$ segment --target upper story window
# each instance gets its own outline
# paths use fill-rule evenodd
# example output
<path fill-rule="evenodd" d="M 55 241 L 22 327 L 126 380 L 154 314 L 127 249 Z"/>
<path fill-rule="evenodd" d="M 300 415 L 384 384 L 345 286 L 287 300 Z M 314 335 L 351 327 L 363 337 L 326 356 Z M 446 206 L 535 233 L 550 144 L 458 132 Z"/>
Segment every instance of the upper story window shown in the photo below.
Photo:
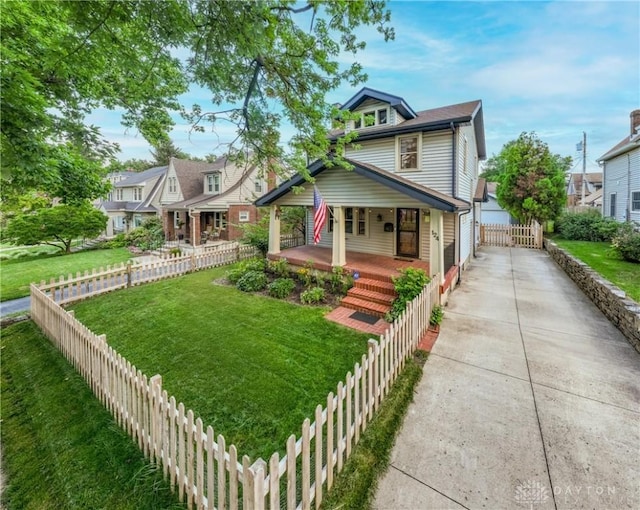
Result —
<path fill-rule="evenodd" d="M 207 189 L 206 187 L 208 193 L 216 193 L 220 192 L 220 174 L 208 174 L 206 177 L 206 183 Z"/>
<path fill-rule="evenodd" d="M 353 121 L 353 129 L 359 129 L 363 127 L 371 127 L 379 125 L 384 125 L 388 123 L 389 113 L 387 108 L 383 108 L 379 109 L 374 109 L 359 113 L 359 117 Z"/>
<path fill-rule="evenodd" d="M 633 193 L 632 191 L 631 210 L 634 211 L 640 211 L 640 191 L 634 191 Z"/>
<path fill-rule="evenodd" d="M 142 188 L 138 187 L 133 189 L 133 196 L 134 196 L 133 200 L 136 201 L 141 201 L 142 199 Z"/>
<path fill-rule="evenodd" d="M 123 199 L 123 189 L 121 188 L 117 188 L 116 191 L 116 201 L 122 201 Z"/>
<path fill-rule="evenodd" d="M 263 184 L 261 180 L 256 180 L 255 183 L 255 192 L 258 193 L 262 193 L 263 191 Z"/>
<path fill-rule="evenodd" d="M 177 191 L 177 188 L 176 177 L 170 177 L 168 180 L 168 184 L 169 192 L 172 193 Z"/>
<path fill-rule="evenodd" d="M 396 138 L 397 148 L 396 146 L 397 159 L 396 164 L 399 171 L 412 170 L 416 170 L 420 169 L 420 158 L 422 142 L 422 138 L 417 133 L 416 135 L 404 136 L 400 136 Z"/>

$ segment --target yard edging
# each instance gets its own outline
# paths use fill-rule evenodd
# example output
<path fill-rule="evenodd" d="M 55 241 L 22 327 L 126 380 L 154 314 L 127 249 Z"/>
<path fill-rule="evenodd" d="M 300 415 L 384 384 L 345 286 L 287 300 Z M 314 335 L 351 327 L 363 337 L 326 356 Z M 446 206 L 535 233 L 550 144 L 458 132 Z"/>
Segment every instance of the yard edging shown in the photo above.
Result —
<path fill-rule="evenodd" d="M 595 271 L 588 265 L 567 252 L 551 240 L 545 239 L 544 246 L 551 257 L 592 301 L 614 325 L 618 328 L 633 347 L 640 353 L 640 304 L 627 297 L 626 293 Z"/>

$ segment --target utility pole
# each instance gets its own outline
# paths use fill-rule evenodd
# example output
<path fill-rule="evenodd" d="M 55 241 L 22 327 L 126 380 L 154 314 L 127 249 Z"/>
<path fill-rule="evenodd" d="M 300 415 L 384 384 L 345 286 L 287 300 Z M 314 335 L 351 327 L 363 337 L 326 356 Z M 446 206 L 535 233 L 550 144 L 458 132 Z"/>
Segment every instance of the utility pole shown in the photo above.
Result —
<path fill-rule="evenodd" d="M 584 206 L 585 204 L 586 177 L 586 157 L 587 151 L 586 132 L 583 131 L 583 140 L 582 149 L 583 161 L 582 180 L 581 201 L 581 205 Z"/>

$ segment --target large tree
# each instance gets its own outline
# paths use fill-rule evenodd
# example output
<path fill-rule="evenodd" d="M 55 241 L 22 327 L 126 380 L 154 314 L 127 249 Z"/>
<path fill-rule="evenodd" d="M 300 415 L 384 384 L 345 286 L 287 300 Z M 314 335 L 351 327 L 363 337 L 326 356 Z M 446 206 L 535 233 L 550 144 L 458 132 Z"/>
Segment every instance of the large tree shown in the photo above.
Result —
<path fill-rule="evenodd" d="M 250 153 L 257 163 L 269 163 L 275 168 L 304 169 L 307 156 L 314 158 L 327 154 L 326 128 L 337 113 L 325 100 L 325 94 L 345 81 L 355 85 L 367 77 L 358 63 L 342 68 L 338 59 L 343 52 L 355 52 L 365 46 L 354 34 L 359 25 L 374 25 L 386 39 L 394 37 L 383 1 L 374 0 L 312 0 L 302 5 L 291 0 L 236 2 L 201 0 L 122 0 L 55 1 L 19 0 L 3 3 L 0 30 L 2 59 L 1 88 L 2 107 L 1 138 L 3 188 L 61 190 L 60 166 L 72 161 L 74 170 L 88 174 L 82 167 L 112 157 L 118 147 L 104 139 L 97 128 L 88 124 L 85 116 L 100 106 L 121 112 L 124 126 L 138 130 L 154 147 L 166 140 L 174 121 L 170 114 L 180 109 L 198 131 L 227 121 L 236 125 L 238 138 L 229 149 L 232 157 Z M 178 99 L 191 82 L 209 88 L 212 104 L 182 108 Z M 298 131 L 288 148 L 280 143 L 280 123 L 285 119 Z"/>
<path fill-rule="evenodd" d="M 496 167 L 501 169 L 497 193 L 498 203 L 520 221 L 529 224 L 533 219 L 540 223 L 558 218 L 566 202 L 565 173 L 571 166 L 571 157 L 565 157 L 551 153 L 546 143 L 540 140 L 535 133 L 522 133 L 516 140 L 506 143 L 496 159 Z"/>
<path fill-rule="evenodd" d="M 21 245 L 28 245 L 47 244 L 58 248 L 66 253 L 70 253 L 73 240 L 81 238 L 95 238 L 106 228 L 107 216 L 87 202 L 82 204 L 72 205 L 63 204 L 39 209 L 34 212 L 19 214 L 9 222 L 7 228 L 3 230 L 2 239 Z"/>

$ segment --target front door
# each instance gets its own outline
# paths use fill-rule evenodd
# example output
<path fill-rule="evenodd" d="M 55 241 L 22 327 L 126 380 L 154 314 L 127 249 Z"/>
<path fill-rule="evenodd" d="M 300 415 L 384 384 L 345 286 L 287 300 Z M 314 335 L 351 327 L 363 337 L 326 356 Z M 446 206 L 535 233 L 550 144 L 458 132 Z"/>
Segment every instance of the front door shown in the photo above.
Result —
<path fill-rule="evenodd" d="M 398 256 L 409 257 L 418 257 L 419 224 L 418 226 L 419 210 L 417 209 L 397 208 L 397 252 Z"/>

